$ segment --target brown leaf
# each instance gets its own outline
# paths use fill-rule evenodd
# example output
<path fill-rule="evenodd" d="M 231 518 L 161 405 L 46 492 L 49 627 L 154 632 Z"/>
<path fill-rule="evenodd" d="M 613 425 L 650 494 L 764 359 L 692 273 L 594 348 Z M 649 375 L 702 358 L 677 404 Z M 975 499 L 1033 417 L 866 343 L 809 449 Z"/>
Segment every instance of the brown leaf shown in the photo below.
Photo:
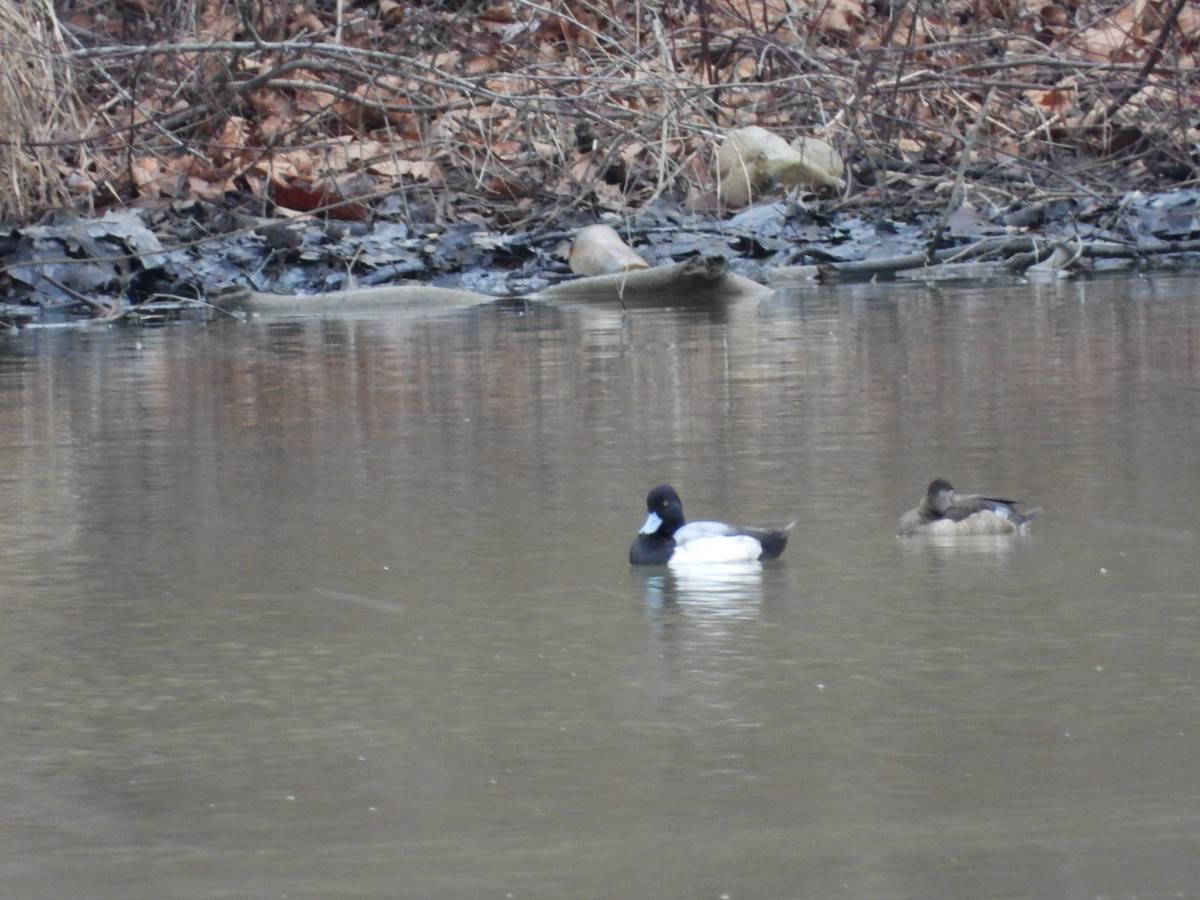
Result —
<path fill-rule="evenodd" d="M 300 14 L 288 29 L 292 37 L 302 34 L 315 35 L 319 35 L 325 32 L 326 26 L 316 14 L 310 11 Z"/>
<path fill-rule="evenodd" d="M 161 186 L 157 183 L 161 173 L 157 160 L 150 157 L 143 157 L 133 161 L 130 167 L 131 178 L 141 197 L 148 198 L 156 198 L 161 196 Z"/>
<path fill-rule="evenodd" d="M 381 0 L 378 5 L 381 21 L 390 28 L 394 28 L 402 24 L 405 18 L 405 5 L 391 0 Z"/>
<path fill-rule="evenodd" d="M 510 140 L 508 141 L 498 141 L 491 144 L 492 155 L 503 160 L 517 160 L 522 154 L 523 146 L 520 142 Z"/>
<path fill-rule="evenodd" d="M 251 126 L 245 118 L 238 116 L 231 116 L 225 122 L 216 138 L 209 146 L 209 154 L 219 166 L 241 157 L 250 144 L 250 136 Z"/>
<path fill-rule="evenodd" d="M 441 170 L 436 161 L 416 160 L 408 160 L 396 158 L 385 158 L 370 162 L 366 167 L 366 171 L 372 174 L 390 178 L 397 182 L 406 176 L 414 180 L 438 183 L 442 181 Z"/>
<path fill-rule="evenodd" d="M 1052 113 L 1063 113 L 1072 107 L 1076 100 L 1076 93 L 1075 89 L 1065 90 L 1060 89 L 1043 91 L 1031 90 L 1026 92 L 1026 97 L 1032 102 Z"/>
<path fill-rule="evenodd" d="M 483 186 L 486 193 L 493 197 L 504 199 L 515 200 L 527 195 L 528 191 L 524 183 L 518 178 L 506 176 L 494 176 L 485 182 Z"/>
<path fill-rule="evenodd" d="M 1145 9 L 1145 0 L 1137 0 L 1120 8 L 1110 15 L 1102 18 L 1067 41 L 1065 46 L 1080 52 L 1085 59 L 1104 62 L 1131 62 L 1136 60 L 1136 51 L 1142 42 L 1143 28 L 1141 23 Z"/>
<path fill-rule="evenodd" d="M 364 204 L 346 200 L 339 191 L 304 179 L 298 179 L 289 183 L 272 185 L 271 200 L 277 205 L 294 211 L 305 212 L 319 211 L 328 218 L 344 221 L 364 221 L 370 217 L 370 208 Z"/>

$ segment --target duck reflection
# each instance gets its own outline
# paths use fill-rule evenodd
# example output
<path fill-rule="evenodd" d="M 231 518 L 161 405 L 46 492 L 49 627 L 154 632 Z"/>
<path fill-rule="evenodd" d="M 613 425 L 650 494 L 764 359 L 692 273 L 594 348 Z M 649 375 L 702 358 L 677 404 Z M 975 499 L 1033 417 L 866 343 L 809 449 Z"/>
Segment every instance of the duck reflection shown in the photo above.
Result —
<path fill-rule="evenodd" d="M 634 583 L 645 598 L 647 668 L 646 693 L 650 717 L 659 733 L 663 751 L 664 795 L 692 795 L 699 792 L 719 802 L 738 795 L 761 760 L 763 728 L 762 686 L 771 682 L 765 671 L 772 656 L 764 644 L 764 596 L 773 592 L 763 584 L 764 569 L 760 562 L 733 564 L 713 564 L 675 569 L 663 567 L 631 569 Z"/>
<path fill-rule="evenodd" d="M 720 563 L 674 568 L 656 568 L 651 571 L 640 569 L 631 570 L 635 581 L 640 582 L 647 610 L 658 610 L 680 607 L 696 614 L 715 617 L 758 618 L 763 595 L 763 566 L 758 561 L 731 563 Z"/>
<path fill-rule="evenodd" d="M 929 537 L 914 541 L 897 541 L 905 570 L 911 574 L 925 573 L 938 579 L 947 579 L 957 586 L 963 577 L 989 578 L 1008 572 L 1018 554 L 1029 552 L 1038 543 L 1033 535 L 1017 540 L 1005 535 L 977 535 L 966 537 Z M 953 591 L 958 592 L 962 587 L 954 587 Z"/>
<path fill-rule="evenodd" d="M 1000 557 L 1007 557 L 1023 550 L 1036 542 L 1031 537 L 1019 542 L 1006 535 L 973 535 L 971 536 L 949 536 L 927 537 L 917 541 L 898 541 L 902 554 L 906 559 L 939 558 L 971 554 L 985 554 Z"/>

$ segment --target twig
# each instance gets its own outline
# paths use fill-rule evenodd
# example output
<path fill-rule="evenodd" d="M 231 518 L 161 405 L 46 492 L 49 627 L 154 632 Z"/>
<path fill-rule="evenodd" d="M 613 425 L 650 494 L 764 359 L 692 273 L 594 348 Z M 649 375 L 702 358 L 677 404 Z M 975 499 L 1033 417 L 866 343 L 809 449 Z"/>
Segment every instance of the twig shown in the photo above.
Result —
<path fill-rule="evenodd" d="M 927 260 L 932 261 L 935 252 L 940 245 L 946 228 L 953 213 L 958 209 L 962 197 L 965 174 L 970 162 L 991 102 L 995 92 L 994 88 L 989 90 L 980 106 L 977 117 L 971 132 L 965 141 L 960 156 L 960 162 L 953 186 L 938 222 L 934 228 L 926 249 Z"/>
<path fill-rule="evenodd" d="M 1157 37 L 1149 52 L 1145 61 L 1133 82 L 1117 95 L 1104 111 L 1102 121 L 1111 121 L 1114 115 L 1138 93 L 1146 83 L 1150 75 L 1160 62 L 1166 42 L 1174 28 L 1183 8 L 1190 0 L 1176 0 L 1165 19 Z"/>

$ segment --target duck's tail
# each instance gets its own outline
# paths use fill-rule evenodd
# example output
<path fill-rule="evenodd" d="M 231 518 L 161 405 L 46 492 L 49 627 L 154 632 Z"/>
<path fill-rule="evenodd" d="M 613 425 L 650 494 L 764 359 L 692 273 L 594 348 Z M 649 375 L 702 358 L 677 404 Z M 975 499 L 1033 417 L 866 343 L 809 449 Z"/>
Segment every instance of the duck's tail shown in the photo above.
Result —
<path fill-rule="evenodd" d="M 779 529 L 755 529 L 750 532 L 760 543 L 762 547 L 761 559 L 771 559 L 778 558 L 785 550 L 790 532 L 797 522 L 793 522 Z"/>
<path fill-rule="evenodd" d="M 1029 510 L 1017 512 L 1014 520 L 1019 528 L 1023 529 L 1028 523 L 1042 514 L 1044 510 L 1041 506 Z"/>

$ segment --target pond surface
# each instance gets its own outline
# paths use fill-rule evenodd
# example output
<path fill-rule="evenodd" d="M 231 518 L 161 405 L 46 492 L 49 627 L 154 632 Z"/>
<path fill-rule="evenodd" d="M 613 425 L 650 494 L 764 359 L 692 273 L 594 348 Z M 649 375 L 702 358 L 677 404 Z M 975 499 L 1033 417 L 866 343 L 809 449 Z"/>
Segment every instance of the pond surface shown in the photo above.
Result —
<path fill-rule="evenodd" d="M 0 880 L 5 898 L 760 898 L 1195 897 L 1200 886 L 1200 306 L 1193 278 L 1161 276 L 1011 288 L 833 287 L 779 294 L 762 304 L 692 311 L 499 304 L 444 316 L 231 322 L 148 331 L 26 332 L 0 342 L 0 642 Z M 672 481 L 691 516 L 797 526 L 782 561 L 760 568 L 682 574 L 628 568 L 626 555 L 652 484 Z M 895 522 L 935 477 L 1047 508 L 1027 537 L 969 542 L 898 541 Z"/>

